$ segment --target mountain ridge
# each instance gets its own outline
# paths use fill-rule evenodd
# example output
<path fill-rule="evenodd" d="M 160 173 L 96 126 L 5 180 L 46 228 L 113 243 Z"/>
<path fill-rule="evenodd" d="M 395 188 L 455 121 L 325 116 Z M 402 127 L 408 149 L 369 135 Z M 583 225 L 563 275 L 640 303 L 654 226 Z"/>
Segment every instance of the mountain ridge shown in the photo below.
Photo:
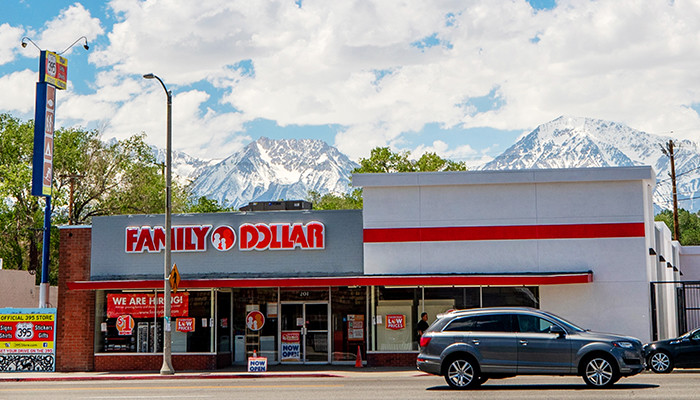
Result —
<path fill-rule="evenodd" d="M 269 201 L 283 199 L 307 199 L 310 189 L 322 194 L 331 193 L 341 194 L 350 192 L 350 176 L 353 169 L 359 166 L 338 150 L 321 140 L 307 139 L 273 139 L 262 137 L 250 143 L 242 150 L 222 160 L 204 161 L 180 152 L 173 152 L 173 170 L 181 183 L 191 182 L 194 195 L 212 198 L 227 206 L 239 207 L 253 201 Z M 651 165 L 656 173 L 657 181 L 654 193 L 655 212 L 672 208 L 669 158 L 660 150 L 673 138 L 643 132 L 617 122 L 584 117 L 561 116 L 553 120 L 542 124 L 520 138 L 511 146 L 492 160 L 473 169 L 476 170 L 564 168 L 576 168 Z M 700 146 L 690 140 L 674 140 L 680 147 L 675 156 L 676 171 L 678 180 L 679 207 L 695 212 L 700 210 Z M 159 150 L 158 157 L 163 156 L 165 151 Z"/>

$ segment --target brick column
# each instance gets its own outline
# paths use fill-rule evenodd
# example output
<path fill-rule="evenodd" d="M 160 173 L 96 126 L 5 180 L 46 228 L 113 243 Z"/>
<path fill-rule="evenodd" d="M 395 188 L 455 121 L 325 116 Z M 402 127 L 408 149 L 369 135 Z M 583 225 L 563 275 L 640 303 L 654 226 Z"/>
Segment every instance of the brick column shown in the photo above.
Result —
<path fill-rule="evenodd" d="M 56 371 L 92 371 L 94 367 L 95 300 L 95 291 L 70 291 L 67 286 L 68 282 L 89 280 L 90 274 L 91 250 L 91 227 L 75 227 L 68 226 L 60 228 L 59 267 L 59 272 L 56 338 Z"/>

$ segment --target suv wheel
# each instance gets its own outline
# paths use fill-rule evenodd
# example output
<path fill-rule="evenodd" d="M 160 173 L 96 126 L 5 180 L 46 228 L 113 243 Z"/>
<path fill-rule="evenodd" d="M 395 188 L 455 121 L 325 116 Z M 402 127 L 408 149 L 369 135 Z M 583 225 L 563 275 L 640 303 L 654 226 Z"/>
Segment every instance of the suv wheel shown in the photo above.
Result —
<path fill-rule="evenodd" d="M 613 361 L 609 357 L 603 356 L 593 356 L 585 362 L 583 373 L 583 379 L 588 386 L 598 388 L 606 388 L 610 387 L 619 380 L 620 375 Z"/>
<path fill-rule="evenodd" d="M 448 361 L 448 365 L 445 371 L 445 380 L 451 388 L 460 389 L 470 389 L 479 386 L 482 382 L 478 375 L 478 366 L 470 359 L 462 357 L 458 357 Z"/>
<path fill-rule="evenodd" d="M 648 364 L 653 372 L 658 373 L 669 373 L 674 369 L 673 364 L 669 354 L 663 351 L 656 351 L 649 356 L 648 360 Z"/>

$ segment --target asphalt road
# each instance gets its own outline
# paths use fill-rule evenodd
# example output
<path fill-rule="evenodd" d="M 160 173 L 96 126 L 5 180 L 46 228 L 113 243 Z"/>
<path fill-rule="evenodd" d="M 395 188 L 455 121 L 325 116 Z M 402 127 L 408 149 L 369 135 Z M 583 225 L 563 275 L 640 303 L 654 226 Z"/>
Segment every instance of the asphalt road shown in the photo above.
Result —
<path fill-rule="evenodd" d="M 91 399 L 266 399 L 338 400 L 347 399 L 359 400 L 380 399 L 503 399 L 661 399 L 668 400 L 700 398 L 700 371 L 677 371 L 668 375 L 658 375 L 646 373 L 622 380 L 611 389 L 607 390 L 588 389 L 579 377 L 519 377 L 501 380 L 490 380 L 479 389 L 467 392 L 450 390 L 441 377 L 425 375 L 415 371 L 352 373 L 334 377 L 324 377 L 221 379 L 128 380 L 30 382 L 3 382 L 0 386 L 0 399 L 68 399 L 72 400 Z"/>

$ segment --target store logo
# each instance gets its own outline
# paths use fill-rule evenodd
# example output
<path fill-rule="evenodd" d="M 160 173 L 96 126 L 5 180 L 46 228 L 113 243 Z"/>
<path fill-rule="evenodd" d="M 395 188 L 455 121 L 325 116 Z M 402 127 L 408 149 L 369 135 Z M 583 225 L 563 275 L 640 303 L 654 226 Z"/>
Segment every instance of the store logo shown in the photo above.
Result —
<path fill-rule="evenodd" d="M 240 250 L 292 250 L 298 248 L 306 250 L 311 249 L 325 249 L 325 228 L 323 224 L 319 222 L 310 222 L 305 225 L 300 223 L 290 224 L 244 224 L 239 227 Z"/>
<path fill-rule="evenodd" d="M 314 250 L 325 249 L 325 227 L 321 222 L 313 221 L 308 223 L 243 224 L 239 226 L 237 236 L 235 229 L 227 225 L 221 225 L 212 230 L 212 225 L 197 225 L 177 226 L 171 227 L 171 250 L 175 252 L 206 252 L 208 242 L 219 251 L 227 251 L 233 248 L 238 238 L 239 244 L 239 250 L 245 251 L 258 250 Z M 125 253 L 158 253 L 165 249 L 165 229 L 161 226 L 143 226 L 141 227 L 127 227 L 125 233 Z"/>
<path fill-rule="evenodd" d="M 126 227 L 126 253 L 141 253 L 145 251 L 151 253 L 155 253 L 159 252 L 165 248 L 165 229 L 161 226 L 152 227 L 146 226 L 141 227 Z M 206 251 L 206 237 L 211 229 L 211 225 L 195 225 L 191 226 L 176 226 L 171 228 L 171 250 L 181 252 L 202 251 Z"/>
<path fill-rule="evenodd" d="M 211 241 L 214 248 L 220 251 L 226 251 L 230 250 L 233 246 L 236 240 L 236 236 L 235 232 L 231 226 L 223 225 L 218 227 L 212 232 Z"/>

